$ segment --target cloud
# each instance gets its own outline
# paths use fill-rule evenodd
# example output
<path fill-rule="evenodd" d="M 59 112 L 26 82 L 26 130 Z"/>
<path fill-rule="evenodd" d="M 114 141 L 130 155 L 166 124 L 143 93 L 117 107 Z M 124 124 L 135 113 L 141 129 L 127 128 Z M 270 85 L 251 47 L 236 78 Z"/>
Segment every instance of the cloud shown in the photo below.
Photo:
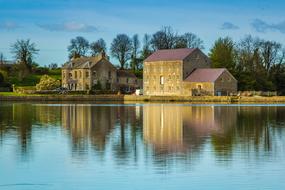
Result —
<path fill-rule="evenodd" d="M 285 34 L 285 21 L 280 22 L 275 24 L 270 24 L 264 21 L 259 19 L 255 19 L 251 24 L 254 29 L 258 32 L 264 33 L 268 31 L 278 31 L 284 34 Z"/>
<path fill-rule="evenodd" d="M 9 21 L 5 21 L 7 22 L 0 23 L 0 29 L 7 30 L 14 30 L 18 28 L 20 28 L 20 26 L 16 23 Z"/>
<path fill-rule="evenodd" d="M 230 22 L 227 22 L 223 23 L 223 24 L 221 28 L 223 30 L 236 30 L 240 28 L 234 24 Z"/>
<path fill-rule="evenodd" d="M 64 22 L 66 23 L 56 24 L 38 24 L 39 27 L 46 30 L 51 31 L 58 31 L 75 32 L 85 32 L 85 33 L 97 31 L 98 30 L 97 27 L 91 25 L 83 24 L 85 23 L 69 22 Z"/>

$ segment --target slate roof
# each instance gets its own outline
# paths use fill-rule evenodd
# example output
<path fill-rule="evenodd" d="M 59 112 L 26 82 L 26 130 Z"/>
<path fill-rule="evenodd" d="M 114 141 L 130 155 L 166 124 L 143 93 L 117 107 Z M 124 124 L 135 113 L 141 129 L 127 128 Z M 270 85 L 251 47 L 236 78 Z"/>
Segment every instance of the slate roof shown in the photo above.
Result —
<path fill-rule="evenodd" d="M 100 57 L 102 56 L 97 56 L 95 57 L 84 57 L 78 58 L 71 60 L 68 62 L 64 64 L 62 68 L 65 69 L 87 69 L 92 67 L 104 58 Z"/>
<path fill-rule="evenodd" d="M 226 71 L 228 70 L 224 68 L 214 69 L 216 68 L 206 68 L 204 69 L 195 69 L 185 80 L 185 81 L 190 82 L 215 82 L 220 76 L 220 75 Z"/>
<path fill-rule="evenodd" d="M 125 70 L 117 70 L 117 73 L 118 77 L 123 77 L 136 78 L 135 74 L 129 71 Z"/>
<path fill-rule="evenodd" d="M 164 61 L 172 61 L 183 60 L 196 50 L 198 48 L 183 48 L 181 49 L 173 49 L 163 50 L 159 50 L 155 52 L 146 59 L 143 61 L 147 62 Z"/>

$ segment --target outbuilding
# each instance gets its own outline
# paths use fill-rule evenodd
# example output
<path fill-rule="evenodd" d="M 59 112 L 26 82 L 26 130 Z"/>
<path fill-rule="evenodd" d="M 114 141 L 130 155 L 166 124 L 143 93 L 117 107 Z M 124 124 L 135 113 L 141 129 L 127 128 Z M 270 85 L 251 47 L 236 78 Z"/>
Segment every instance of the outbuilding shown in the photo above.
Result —
<path fill-rule="evenodd" d="M 218 96 L 224 96 L 234 94 L 238 93 L 237 92 L 237 81 L 235 78 L 227 69 L 223 68 L 201 68 L 199 69 L 195 69 L 184 81 L 184 88 L 189 90 L 187 91 L 193 96 L 205 95 Z"/>

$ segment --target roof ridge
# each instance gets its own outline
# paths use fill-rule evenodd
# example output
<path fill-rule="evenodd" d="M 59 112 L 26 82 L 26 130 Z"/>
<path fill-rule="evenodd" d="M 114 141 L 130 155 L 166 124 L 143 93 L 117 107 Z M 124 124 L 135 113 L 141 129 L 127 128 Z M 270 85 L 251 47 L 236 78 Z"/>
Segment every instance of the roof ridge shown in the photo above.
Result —
<path fill-rule="evenodd" d="M 158 50 L 156 51 L 143 61 L 145 62 L 149 62 L 164 61 L 172 61 L 183 60 L 187 57 L 192 53 L 198 49 L 199 48 L 180 48 L 176 49 L 166 49 Z"/>

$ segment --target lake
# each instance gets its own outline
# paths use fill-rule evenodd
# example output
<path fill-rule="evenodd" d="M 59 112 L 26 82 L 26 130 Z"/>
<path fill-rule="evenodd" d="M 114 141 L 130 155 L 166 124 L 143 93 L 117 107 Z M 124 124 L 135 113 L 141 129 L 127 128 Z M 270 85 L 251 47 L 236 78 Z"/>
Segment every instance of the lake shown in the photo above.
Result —
<path fill-rule="evenodd" d="M 132 189 L 137 190 L 155 190 L 192 189 L 202 190 L 215 189 L 219 190 L 230 189 L 241 189 L 245 190 L 258 189 L 285 189 L 285 105 L 216 105 L 166 104 L 84 104 L 26 103 L 0 102 L 0 190 L 59 190 L 63 189 L 74 190 L 100 189 L 105 190 L 113 189 L 120 190 Z"/>

